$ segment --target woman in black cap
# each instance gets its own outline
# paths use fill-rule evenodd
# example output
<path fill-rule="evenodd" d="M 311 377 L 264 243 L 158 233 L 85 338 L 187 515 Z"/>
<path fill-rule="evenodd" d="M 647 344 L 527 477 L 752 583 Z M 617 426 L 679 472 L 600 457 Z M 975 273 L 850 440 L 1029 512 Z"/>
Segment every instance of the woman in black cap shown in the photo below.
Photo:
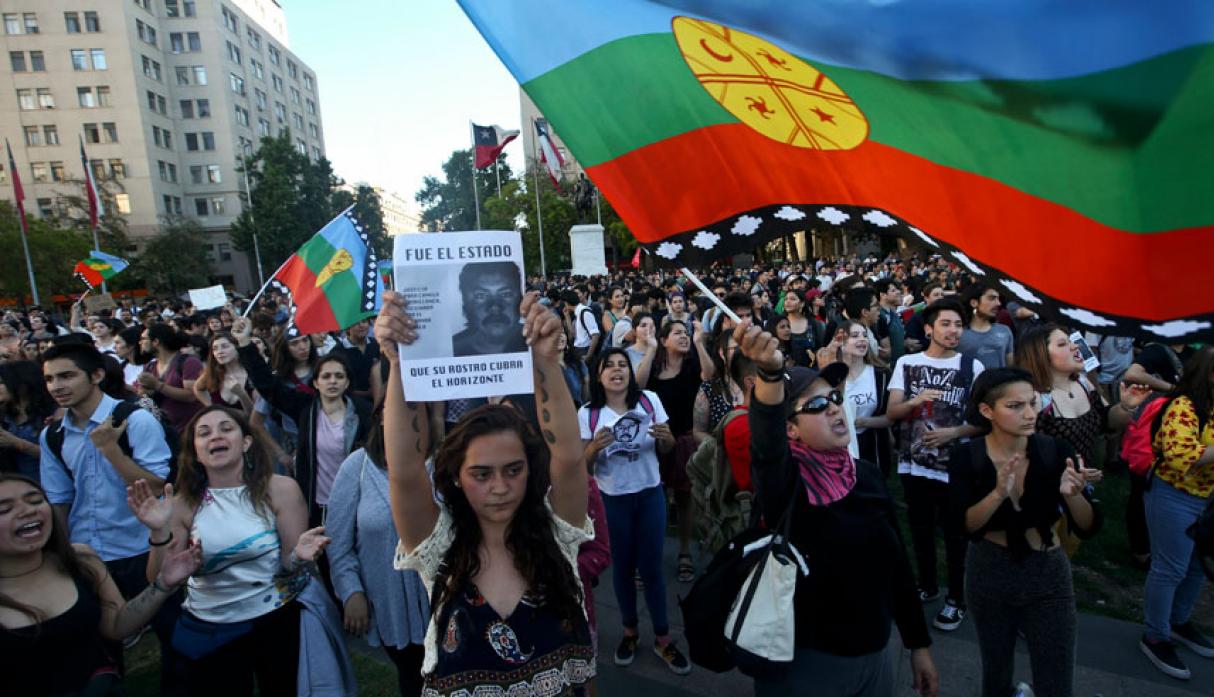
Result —
<path fill-rule="evenodd" d="M 849 369 L 843 364 L 833 364 L 818 372 L 798 367 L 791 369 L 786 382 L 783 358 L 772 335 L 744 322 L 733 331 L 741 352 L 757 364 L 758 372 L 750 407 L 752 472 L 759 505 L 769 528 L 780 524 L 779 517 L 791 507 L 791 543 L 804 555 L 811 573 L 798 579 L 794 600 L 796 630 L 794 659 L 788 669 L 775 676 L 755 678 L 756 696 L 797 694 L 812 683 L 815 696 L 882 697 L 894 694 L 892 662 L 887 653 L 891 624 L 896 622 L 904 644 L 911 650 L 913 688 L 925 697 L 937 695 L 938 677 L 929 649 L 930 641 L 904 544 L 899 535 L 893 504 L 876 464 L 852 458 L 848 450 L 851 429 L 845 417 L 841 390 Z"/>

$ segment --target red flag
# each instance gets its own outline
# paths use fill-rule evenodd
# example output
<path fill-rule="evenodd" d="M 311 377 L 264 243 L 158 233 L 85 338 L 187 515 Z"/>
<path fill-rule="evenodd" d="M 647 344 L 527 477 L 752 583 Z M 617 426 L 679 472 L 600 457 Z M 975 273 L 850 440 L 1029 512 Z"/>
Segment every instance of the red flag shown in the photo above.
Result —
<path fill-rule="evenodd" d="M 8 140 L 6 138 L 6 147 L 8 158 L 9 168 L 11 173 L 14 192 L 14 198 L 22 229 L 28 233 L 28 228 L 24 206 L 24 194 L 19 175 Z"/>
<path fill-rule="evenodd" d="M 104 214 L 104 210 L 97 189 L 92 169 L 89 165 L 89 161 L 85 152 L 83 140 L 81 136 L 80 141 L 80 153 L 85 182 L 86 195 L 89 203 L 89 210 L 90 222 L 92 229 L 97 227 L 100 216 Z"/>
<path fill-rule="evenodd" d="M 632 259 L 631 264 L 632 268 L 639 269 L 641 257 L 642 248 L 638 246 Z"/>
<path fill-rule="evenodd" d="M 519 130 L 506 130 L 496 125 L 488 126 L 483 126 L 472 124 L 475 158 L 474 166 L 479 169 L 486 168 L 495 162 L 505 146 L 519 135 Z"/>

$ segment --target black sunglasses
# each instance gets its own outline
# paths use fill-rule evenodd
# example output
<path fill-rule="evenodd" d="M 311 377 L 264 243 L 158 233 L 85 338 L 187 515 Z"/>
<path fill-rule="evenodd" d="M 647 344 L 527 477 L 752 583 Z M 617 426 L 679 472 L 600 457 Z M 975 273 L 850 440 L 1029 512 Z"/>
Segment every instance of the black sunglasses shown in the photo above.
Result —
<path fill-rule="evenodd" d="M 840 407 L 843 403 L 843 394 L 838 390 L 832 390 L 824 395 L 818 395 L 808 400 L 799 408 L 795 410 L 792 415 L 794 417 L 798 414 L 818 414 L 823 412 L 832 404 Z"/>

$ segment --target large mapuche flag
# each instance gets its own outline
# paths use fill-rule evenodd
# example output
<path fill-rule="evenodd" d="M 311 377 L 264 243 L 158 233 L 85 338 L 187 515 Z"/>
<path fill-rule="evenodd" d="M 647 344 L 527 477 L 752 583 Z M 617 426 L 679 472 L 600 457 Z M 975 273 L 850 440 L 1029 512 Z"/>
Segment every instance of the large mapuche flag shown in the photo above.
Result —
<path fill-rule="evenodd" d="M 758 2 L 668 0 L 459 0 L 465 11 L 637 237 L 660 260 L 689 265 L 753 247 L 757 242 L 794 231 L 833 228 L 898 234 L 920 240 L 1036 311 L 1097 332 L 1162 339 L 1214 338 L 1214 293 L 1209 290 L 1214 233 L 1214 3 L 1197 0 L 1074 0 Z"/>
<path fill-rule="evenodd" d="M 290 315 L 287 332 L 291 336 L 341 330 L 376 314 L 382 303 L 383 281 L 379 273 L 378 259 L 371 236 L 349 208 L 327 224 L 286 261 L 269 283 L 290 296 Z"/>

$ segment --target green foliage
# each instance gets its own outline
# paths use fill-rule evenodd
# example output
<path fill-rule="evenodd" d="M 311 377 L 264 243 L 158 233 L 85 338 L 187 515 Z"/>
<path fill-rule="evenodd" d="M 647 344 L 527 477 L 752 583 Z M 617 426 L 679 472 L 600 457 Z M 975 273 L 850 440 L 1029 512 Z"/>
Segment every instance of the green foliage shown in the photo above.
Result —
<path fill-rule="evenodd" d="M 526 271 L 530 275 L 539 275 L 541 271 L 541 258 L 538 232 L 542 222 L 544 244 L 543 269 L 550 273 L 570 269 L 572 265 L 569 230 L 577 221 L 576 209 L 569 197 L 558 191 L 546 173 L 541 171 L 538 177 L 532 176 L 526 182 L 529 191 L 521 197 L 523 218 L 519 228 L 523 235 L 524 258 Z M 539 207 L 543 220 L 537 219 L 535 187 L 538 181 Z"/>
<path fill-rule="evenodd" d="M 338 206 L 342 199 L 333 195 L 338 182 L 328 161 L 323 158 L 314 162 L 296 150 L 292 144 L 289 131 L 285 131 L 278 138 L 263 138 L 257 152 L 241 164 L 240 170 L 249 172 L 252 206 L 244 209 L 233 224 L 230 235 L 237 250 L 252 253 L 254 246 L 253 236 L 256 231 L 265 270 L 268 274 L 275 269 L 345 206 Z"/>
<path fill-rule="evenodd" d="M 132 263 L 131 268 L 124 272 L 143 279 L 152 290 L 166 291 L 174 296 L 191 288 L 198 288 L 210 285 L 211 269 L 206 257 L 206 232 L 197 221 L 183 219 L 171 219 L 162 224 L 161 233 L 147 243 L 144 250 Z"/>
<path fill-rule="evenodd" d="M 477 230 L 477 219 L 475 201 L 472 186 L 472 149 L 455 150 L 443 165 L 443 178 L 428 176 L 423 179 L 423 188 L 414 196 L 422 208 L 421 225 L 427 230 Z M 476 171 L 477 192 L 482 208 L 481 228 L 490 229 L 485 217 L 486 205 L 491 197 L 497 197 L 497 178 L 494 167 Z M 504 194 L 508 183 L 514 175 L 502 157 L 495 164 L 501 179 Z"/>
<path fill-rule="evenodd" d="M 73 269 L 76 263 L 89 255 L 92 245 L 91 234 L 76 227 L 58 228 L 50 221 L 28 214 L 28 243 L 41 303 L 47 307 L 53 295 L 63 293 L 81 293 L 88 286 L 74 276 Z M 9 270 L 0 277 L 0 295 L 18 300 L 18 305 L 30 291 L 24 251 L 22 246 L 20 222 L 15 207 L 9 201 L 0 201 L 0 255 L 9 262 Z"/>

